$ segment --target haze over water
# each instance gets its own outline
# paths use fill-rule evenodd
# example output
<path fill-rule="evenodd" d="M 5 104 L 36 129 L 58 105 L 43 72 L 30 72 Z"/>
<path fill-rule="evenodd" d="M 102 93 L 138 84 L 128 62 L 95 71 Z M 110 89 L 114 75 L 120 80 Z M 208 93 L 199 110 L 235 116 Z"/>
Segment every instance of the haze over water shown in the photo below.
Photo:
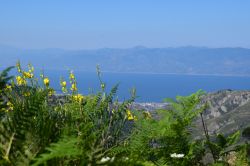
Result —
<path fill-rule="evenodd" d="M 46 70 L 51 69 L 66 70 L 66 68 L 84 70 L 89 72 L 76 72 L 81 92 L 87 94 L 90 88 L 95 90 L 99 88 L 98 80 L 96 74 L 92 72 L 96 64 L 100 64 L 104 71 L 135 72 L 183 73 L 249 75 L 250 71 L 250 20 L 250 1 L 236 1 L 220 0 L 200 1 L 196 0 L 180 1 L 161 0 L 157 1 L 134 0 L 118 1 L 113 0 L 101 1 L 94 0 L 90 1 L 74 0 L 76 1 L 55 0 L 51 1 L 47 0 L 41 1 L 24 0 L 15 2 L 9 1 L 2 2 L 0 6 L 0 67 L 13 65 L 19 58 L 25 63 L 30 62 L 37 66 L 42 67 Z M 138 101 L 143 102 L 159 102 L 166 97 L 174 97 L 178 95 L 187 95 L 201 89 L 210 92 L 223 89 L 244 90 L 250 89 L 250 77 L 176 75 L 158 74 L 103 73 L 103 79 L 109 89 L 117 83 L 121 83 L 118 92 L 119 100 L 129 97 L 129 89 L 134 87 L 137 89 Z M 66 77 L 66 72 L 48 71 L 53 86 L 58 89 L 60 75 Z M 163 49 L 152 49 L 148 50 L 140 47 L 134 48 L 136 46 L 144 46 L 148 48 L 160 48 L 189 46 L 215 48 L 224 48 L 212 50 L 204 48 L 199 48 Z M 106 48 L 116 48 L 111 56 L 112 49 Z M 132 48 L 134 49 L 122 50 L 125 48 Z M 172 50 L 179 52 L 174 54 Z M 205 52 L 199 51 L 205 49 Z M 81 52 L 77 50 L 86 50 Z"/>
<path fill-rule="evenodd" d="M 158 74 L 146 74 L 118 73 L 108 73 L 104 72 L 102 75 L 103 80 L 107 86 L 107 92 L 115 85 L 119 82 L 118 95 L 118 99 L 122 101 L 129 98 L 131 88 L 136 88 L 138 98 L 135 100 L 138 102 L 162 102 L 163 99 L 168 97 L 173 98 L 177 95 L 189 95 L 201 89 L 207 92 L 214 92 L 220 90 L 226 89 L 237 90 L 250 90 L 250 77 L 224 76 L 209 76 L 180 75 Z M 78 81 L 79 91 L 84 94 L 87 94 L 93 91 L 95 92 L 100 89 L 98 78 L 95 72 L 76 72 L 75 73 Z M 60 76 L 64 76 L 64 78 L 68 78 L 68 71 L 62 72 L 63 71 L 57 72 L 48 71 L 46 72 L 52 79 L 51 84 L 60 93 L 59 88 L 60 90 L 59 84 Z"/>

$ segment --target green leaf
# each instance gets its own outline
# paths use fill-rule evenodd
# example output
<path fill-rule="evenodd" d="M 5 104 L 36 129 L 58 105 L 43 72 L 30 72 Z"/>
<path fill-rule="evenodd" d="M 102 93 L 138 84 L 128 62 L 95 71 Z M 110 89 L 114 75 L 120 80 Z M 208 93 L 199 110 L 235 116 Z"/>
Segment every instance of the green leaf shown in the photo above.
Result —
<path fill-rule="evenodd" d="M 227 142 L 227 138 L 225 138 L 222 134 L 218 134 L 216 138 L 218 146 L 221 146 L 219 147 L 224 148 L 226 146 Z"/>
<path fill-rule="evenodd" d="M 33 166 L 36 166 L 46 162 L 47 161 L 56 158 L 65 158 L 63 157 L 70 158 L 75 158 L 80 155 L 82 154 L 81 150 L 79 146 L 77 146 L 79 142 L 79 139 L 74 137 L 65 137 L 61 139 L 56 143 L 52 143 L 49 147 L 45 148 L 49 151 L 47 152 L 42 154 L 37 158 L 35 160 L 35 164 L 34 162 Z"/>
<path fill-rule="evenodd" d="M 241 132 L 240 134 L 240 131 L 238 131 L 236 132 L 232 135 L 228 137 L 227 138 L 227 146 L 233 145 L 234 144 L 239 140 Z"/>

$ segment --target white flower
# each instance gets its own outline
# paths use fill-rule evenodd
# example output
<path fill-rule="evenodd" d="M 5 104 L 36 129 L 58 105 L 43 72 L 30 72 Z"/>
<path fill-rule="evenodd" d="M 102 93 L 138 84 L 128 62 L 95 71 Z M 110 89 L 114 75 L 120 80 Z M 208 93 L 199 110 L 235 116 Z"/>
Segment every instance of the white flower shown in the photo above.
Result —
<path fill-rule="evenodd" d="M 104 163 L 110 160 L 110 157 L 103 157 L 100 162 L 103 163 Z"/>
<path fill-rule="evenodd" d="M 184 156 L 184 154 L 178 154 L 174 153 L 170 155 L 172 158 L 183 158 Z"/>

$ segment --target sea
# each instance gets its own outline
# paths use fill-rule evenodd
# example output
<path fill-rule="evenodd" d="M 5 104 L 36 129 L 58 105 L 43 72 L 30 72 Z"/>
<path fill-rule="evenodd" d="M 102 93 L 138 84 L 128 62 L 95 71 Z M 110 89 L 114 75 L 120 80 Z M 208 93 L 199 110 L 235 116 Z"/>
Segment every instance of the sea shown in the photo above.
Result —
<path fill-rule="evenodd" d="M 122 73 L 102 72 L 101 75 L 102 82 L 106 83 L 106 89 L 107 93 L 117 84 L 119 85 L 116 97 L 119 101 L 123 101 L 130 98 L 131 94 L 131 89 L 136 88 L 136 102 L 162 102 L 166 98 L 174 98 L 179 95 L 184 96 L 189 95 L 199 90 L 202 90 L 208 93 L 217 91 L 222 90 L 250 90 L 250 77 L 244 76 L 222 76 L 200 75 L 192 75 L 170 74 L 156 74 L 134 73 Z M 92 93 L 95 93 L 101 89 L 99 80 L 97 74 L 93 72 L 75 71 L 79 92 L 85 95 Z M 45 75 L 49 77 L 51 81 L 51 86 L 55 89 L 57 93 L 61 93 L 60 88 L 60 78 L 63 78 L 68 81 L 69 71 L 55 71 L 47 70 L 49 71 L 44 71 Z"/>

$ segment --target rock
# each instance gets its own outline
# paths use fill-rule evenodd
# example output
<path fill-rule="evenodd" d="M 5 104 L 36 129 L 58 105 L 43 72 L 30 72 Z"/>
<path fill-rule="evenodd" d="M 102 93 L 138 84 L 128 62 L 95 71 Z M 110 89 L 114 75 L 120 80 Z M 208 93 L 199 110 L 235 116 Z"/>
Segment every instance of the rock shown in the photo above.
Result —
<path fill-rule="evenodd" d="M 207 101 L 208 102 L 210 106 L 204 113 L 204 117 L 208 130 L 210 134 L 213 133 L 213 134 L 220 133 L 227 135 L 231 134 L 238 130 L 242 130 L 247 127 L 250 123 L 250 91 L 241 91 L 223 90 L 225 91 L 220 91 L 208 94 L 203 97 L 203 101 Z M 202 127 L 201 120 L 198 118 L 195 123 L 197 128 L 196 131 L 198 135 L 202 129 Z"/>

